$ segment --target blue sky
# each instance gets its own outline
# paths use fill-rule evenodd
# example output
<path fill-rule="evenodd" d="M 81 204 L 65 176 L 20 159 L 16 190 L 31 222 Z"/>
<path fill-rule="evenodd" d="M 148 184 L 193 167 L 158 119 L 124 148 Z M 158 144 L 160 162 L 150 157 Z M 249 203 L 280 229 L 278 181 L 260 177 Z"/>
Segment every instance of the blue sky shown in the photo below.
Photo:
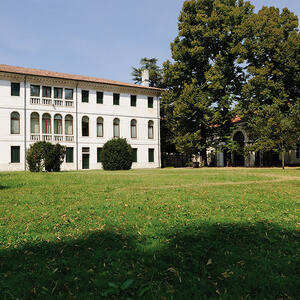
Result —
<path fill-rule="evenodd" d="M 131 82 L 131 66 L 137 66 L 141 57 L 158 57 L 160 63 L 171 57 L 170 43 L 177 34 L 177 19 L 184 0 L 29 0 L 1 0 L 0 19 L 0 63 L 5 64 L 37 68 L 68 73 L 93 76 L 127 82 Z M 280 8 L 287 7 L 300 17 L 300 0 L 251 0 L 258 10 L 263 5 L 269 6 L 273 5 Z"/>

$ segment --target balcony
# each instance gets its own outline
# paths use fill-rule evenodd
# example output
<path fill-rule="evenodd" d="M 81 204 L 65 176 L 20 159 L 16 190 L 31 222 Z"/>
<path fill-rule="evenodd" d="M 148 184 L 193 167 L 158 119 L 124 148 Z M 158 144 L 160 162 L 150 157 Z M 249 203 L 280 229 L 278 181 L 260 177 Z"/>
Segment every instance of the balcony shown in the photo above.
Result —
<path fill-rule="evenodd" d="M 30 104 L 35 105 L 50 105 L 59 106 L 64 107 L 62 106 L 69 107 L 74 107 L 74 101 L 72 100 L 55 99 L 49 98 L 34 97 L 30 97 Z"/>
<path fill-rule="evenodd" d="M 31 134 L 30 136 L 30 140 L 34 142 L 39 141 L 43 141 L 50 142 L 54 141 L 55 142 L 74 142 L 74 136 L 72 135 L 65 135 L 67 136 L 55 134 L 54 135 L 50 134 L 41 134 L 43 135 L 37 134 Z"/>

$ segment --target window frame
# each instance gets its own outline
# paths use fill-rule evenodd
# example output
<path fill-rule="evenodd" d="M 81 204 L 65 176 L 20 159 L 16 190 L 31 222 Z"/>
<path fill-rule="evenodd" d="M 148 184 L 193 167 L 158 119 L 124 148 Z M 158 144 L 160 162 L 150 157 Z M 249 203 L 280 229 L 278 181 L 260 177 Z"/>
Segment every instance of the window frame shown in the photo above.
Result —
<path fill-rule="evenodd" d="M 70 88 L 65 88 L 65 98 L 64 96 L 65 100 L 73 100 L 74 98 L 74 89 Z M 71 97 L 67 97 L 67 90 L 68 92 L 71 91 L 72 95 Z"/>
<path fill-rule="evenodd" d="M 30 133 L 33 134 L 40 134 L 41 130 L 40 129 L 40 115 L 36 112 L 32 112 L 30 115 Z M 32 132 L 32 120 L 38 120 L 38 132 Z M 35 114 L 39 117 L 33 118 L 32 119 L 32 115 L 36 115 Z"/>
<path fill-rule="evenodd" d="M 11 82 L 11 96 L 20 96 L 20 83 L 16 82 Z M 17 86 L 17 90 L 16 88 Z"/>
<path fill-rule="evenodd" d="M 120 138 L 120 120 L 118 118 L 114 118 L 113 123 L 113 138 Z M 118 131 L 118 135 L 115 135 L 115 126 L 119 126 L 117 128 L 119 129 L 117 129 Z"/>
<path fill-rule="evenodd" d="M 136 107 L 137 105 L 137 95 L 130 95 L 130 106 L 132 107 Z"/>
<path fill-rule="evenodd" d="M 54 134 L 57 135 L 63 135 L 63 118 L 61 114 L 55 114 L 54 117 Z M 60 134 L 58 128 L 59 128 L 59 124 L 60 122 L 61 132 Z M 56 118 L 59 117 L 61 118 Z"/>
<path fill-rule="evenodd" d="M 154 121 L 150 120 L 148 122 L 148 139 L 154 139 Z M 149 131 L 151 128 L 151 135 L 153 136 L 150 136 Z"/>
<path fill-rule="evenodd" d="M 74 147 L 66 147 L 66 163 L 74 163 Z M 70 157 L 70 151 L 72 153 L 71 160 Z"/>
<path fill-rule="evenodd" d="M 67 114 L 64 119 L 65 135 L 73 135 L 74 133 L 74 131 L 73 124 L 74 126 L 73 121 L 73 116 L 71 114 Z M 67 133 L 66 128 L 67 128 L 66 123 L 67 122 L 72 122 L 72 127 L 71 125 L 72 131 L 72 133 L 71 134 Z M 72 118 L 68 120 L 67 117 L 71 116 L 70 117 Z"/>
<path fill-rule="evenodd" d="M 133 163 L 137 163 L 138 161 L 138 148 L 132 148 L 132 161 Z"/>
<path fill-rule="evenodd" d="M 102 91 L 97 91 L 96 94 L 96 103 L 99 104 L 103 104 L 104 92 Z M 98 96 L 101 95 L 100 97 Z"/>
<path fill-rule="evenodd" d="M 13 163 L 20 163 L 20 155 L 21 157 L 20 152 L 20 146 L 11 146 L 11 157 L 10 162 Z M 18 157 L 16 161 L 14 159 L 13 153 L 13 149 L 18 150 Z"/>
<path fill-rule="evenodd" d="M 97 137 L 103 137 L 104 135 L 104 121 L 102 117 L 97 117 L 96 124 L 96 133 Z M 102 125 L 102 135 L 98 135 L 98 125 L 102 124 L 100 125 Z"/>
<path fill-rule="evenodd" d="M 10 118 L 10 134 L 20 134 L 20 116 L 19 112 L 13 111 L 12 113 L 11 111 Z M 12 122 L 13 120 L 18 121 L 18 132 L 13 132 L 13 131 L 12 128 L 13 130 Z M 18 118 L 16 119 L 17 118 L 13 118 L 13 114 L 18 114 Z"/>
<path fill-rule="evenodd" d="M 89 103 L 89 90 L 81 90 L 81 97 L 82 103 Z"/>
<path fill-rule="evenodd" d="M 113 105 L 120 105 L 120 93 L 113 93 Z"/>
<path fill-rule="evenodd" d="M 52 128 L 51 119 L 52 119 L 50 114 L 48 113 L 44 113 L 42 116 L 42 134 L 44 134 L 51 135 L 52 133 Z M 50 123 L 50 129 L 48 133 L 48 130 L 48 120 Z M 45 116 L 49 116 L 50 118 L 47 117 L 46 119 Z M 45 121 L 45 128 L 44 126 L 44 119 Z M 45 129 L 45 132 L 44 130 Z"/>
<path fill-rule="evenodd" d="M 62 99 L 63 97 L 63 88 L 55 87 L 54 88 L 54 99 Z M 58 94 L 57 91 L 60 91 L 61 93 L 61 97 L 58 97 L 57 94 Z"/>
<path fill-rule="evenodd" d="M 97 163 L 102 163 L 101 155 L 103 147 L 97 147 Z"/>
<path fill-rule="evenodd" d="M 51 98 L 52 92 L 52 88 L 49 86 L 42 86 L 42 97 L 45 98 Z M 49 92 L 51 93 L 48 93 Z"/>
<path fill-rule="evenodd" d="M 40 85 L 35 85 L 31 84 L 30 87 L 30 96 L 33 97 L 40 97 L 41 92 L 40 91 Z M 38 92 L 39 93 L 34 94 L 33 92 L 33 88 L 37 88 Z"/>
<path fill-rule="evenodd" d="M 153 108 L 154 106 L 154 97 L 148 97 L 148 108 Z"/>
<path fill-rule="evenodd" d="M 81 120 L 81 133 L 82 137 L 89 137 L 89 117 L 87 116 L 83 116 Z M 84 133 L 83 130 L 83 129 L 83 123 L 87 123 L 87 135 L 82 134 Z M 87 120 L 87 122 L 82 121 L 84 120 L 85 117 Z"/>
<path fill-rule="evenodd" d="M 130 122 L 130 136 L 131 138 L 136 139 L 137 137 L 137 123 L 136 119 L 132 119 Z M 135 132 L 135 136 L 134 137 L 132 133 L 134 132 L 132 131 L 134 127 L 135 129 L 134 128 Z"/>
<path fill-rule="evenodd" d="M 150 163 L 154 163 L 155 162 L 154 155 L 154 148 L 148 148 L 148 162 Z"/>

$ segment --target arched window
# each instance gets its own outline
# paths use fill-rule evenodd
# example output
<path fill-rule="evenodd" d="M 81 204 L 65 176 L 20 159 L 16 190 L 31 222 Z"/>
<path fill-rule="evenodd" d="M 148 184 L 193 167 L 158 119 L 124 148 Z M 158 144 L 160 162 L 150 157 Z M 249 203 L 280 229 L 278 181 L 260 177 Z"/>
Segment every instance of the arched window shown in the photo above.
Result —
<path fill-rule="evenodd" d="M 62 116 L 60 114 L 56 114 L 54 117 L 54 134 L 58 134 L 61 135 L 63 134 L 62 129 Z"/>
<path fill-rule="evenodd" d="M 137 122 L 134 118 L 132 121 L 131 119 L 131 138 L 137 138 Z"/>
<path fill-rule="evenodd" d="M 43 114 L 42 119 L 42 133 L 45 134 L 51 134 L 51 117 L 48 113 L 44 113 L 46 114 Z"/>
<path fill-rule="evenodd" d="M 85 117 L 82 117 L 82 136 L 89 136 L 89 118 L 87 116 L 83 116 Z"/>
<path fill-rule="evenodd" d="M 149 139 L 153 139 L 154 137 L 154 123 L 151 119 L 148 123 L 148 137 Z"/>
<path fill-rule="evenodd" d="M 20 132 L 20 116 L 18 112 L 12 112 L 11 115 L 11 134 L 19 134 Z"/>
<path fill-rule="evenodd" d="M 40 125 L 39 114 L 35 112 L 31 113 L 31 133 L 35 134 L 40 133 Z"/>
<path fill-rule="evenodd" d="M 103 137 L 103 119 L 102 117 L 98 117 L 97 120 L 97 137 Z"/>
<path fill-rule="evenodd" d="M 115 118 L 113 122 L 113 136 L 116 137 L 120 137 L 120 120 L 116 118 Z"/>
<path fill-rule="evenodd" d="M 65 118 L 65 135 L 73 135 L 73 117 L 70 115 L 66 115 Z"/>

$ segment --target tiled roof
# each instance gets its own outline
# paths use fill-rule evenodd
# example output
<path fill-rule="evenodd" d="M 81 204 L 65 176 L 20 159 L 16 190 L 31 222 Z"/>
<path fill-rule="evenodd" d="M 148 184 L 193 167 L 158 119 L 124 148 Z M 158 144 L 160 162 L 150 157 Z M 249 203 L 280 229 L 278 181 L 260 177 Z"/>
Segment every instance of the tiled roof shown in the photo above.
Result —
<path fill-rule="evenodd" d="M 13 66 L 6 65 L 4 64 L 0 64 L 0 72 L 4 72 L 15 73 L 25 75 L 29 75 L 47 77 L 66 79 L 72 80 L 89 82 L 106 84 L 113 85 L 117 85 L 121 86 L 138 88 L 149 89 L 159 91 L 157 92 L 162 91 L 161 89 L 157 88 L 149 87 L 145 87 L 141 85 L 126 83 L 110 80 L 93 77 L 85 76 L 78 75 L 68 74 L 57 72 L 43 70 L 28 68 Z"/>

